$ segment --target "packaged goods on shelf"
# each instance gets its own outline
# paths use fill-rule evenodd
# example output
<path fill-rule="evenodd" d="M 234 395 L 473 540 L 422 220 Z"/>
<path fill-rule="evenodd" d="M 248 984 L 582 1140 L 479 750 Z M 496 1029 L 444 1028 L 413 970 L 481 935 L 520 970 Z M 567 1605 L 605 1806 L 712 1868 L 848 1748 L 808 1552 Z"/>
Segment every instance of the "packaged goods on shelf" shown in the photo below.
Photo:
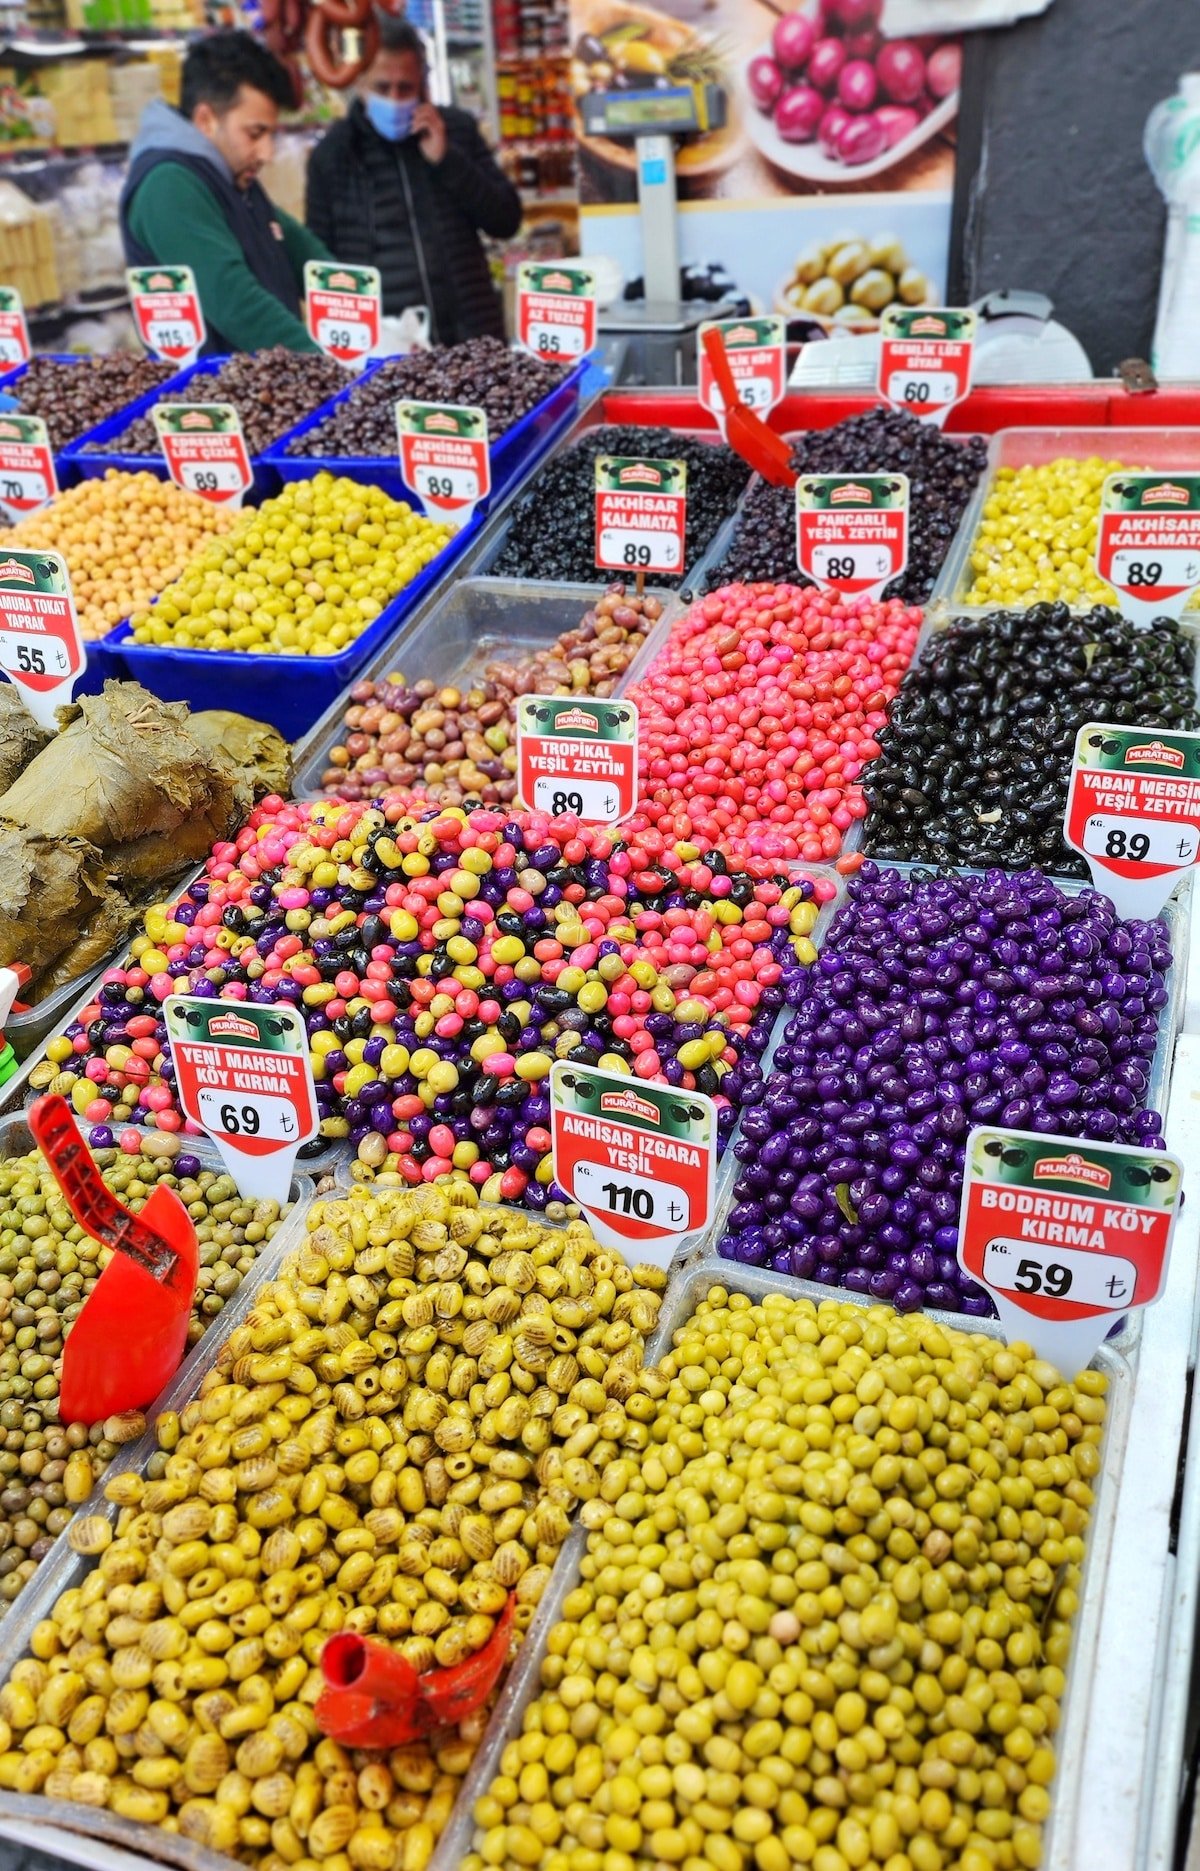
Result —
<path fill-rule="evenodd" d="M 18 290 L 25 306 L 34 309 L 57 302 L 61 295 L 51 215 L 45 207 L 35 203 L 14 183 L 0 180 L 0 272 L 5 282 Z"/>
<path fill-rule="evenodd" d="M 105 59 L 76 58 L 56 63 L 47 63 L 39 67 L 37 78 L 39 90 L 52 106 L 55 114 L 55 142 L 63 148 L 88 148 L 118 142 L 119 136 L 109 84 L 109 61 Z"/>

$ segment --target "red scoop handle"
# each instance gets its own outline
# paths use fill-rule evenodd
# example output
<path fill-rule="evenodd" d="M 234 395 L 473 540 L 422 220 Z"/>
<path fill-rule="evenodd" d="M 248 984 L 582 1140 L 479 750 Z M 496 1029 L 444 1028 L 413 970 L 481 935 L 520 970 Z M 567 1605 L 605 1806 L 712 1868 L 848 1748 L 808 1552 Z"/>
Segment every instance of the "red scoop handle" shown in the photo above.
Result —
<path fill-rule="evenodd" d="M 421 1739 L 436 1727 L 457 1724 L 485 1702 L 505 1666 L 516 1603 L 511 1593 L 487 1645 L 459 1664 L 418 1674 L 400 1653 L 377 1641 L 347 1630 L 331 1636 L 322 1650 L 321 1667 L 326 1684 L 313 1708 L 319 1730 L 347 1747 L 389 1749 Z"/>
<path fill-rule="evenodd" d="M 162 1286 L 171 1287 L 181 1282 L 181 1258 L 160 1235 L 116 1201 L 103 1181 L 88 1148 L 78 1132 L 70 1107 L 62 1096 L 49 1093 L 37 1099 L 26 1114 L 29 1126 L 53 1173 L 74 1218 L 95 1240 L 132 1260 Z"/>

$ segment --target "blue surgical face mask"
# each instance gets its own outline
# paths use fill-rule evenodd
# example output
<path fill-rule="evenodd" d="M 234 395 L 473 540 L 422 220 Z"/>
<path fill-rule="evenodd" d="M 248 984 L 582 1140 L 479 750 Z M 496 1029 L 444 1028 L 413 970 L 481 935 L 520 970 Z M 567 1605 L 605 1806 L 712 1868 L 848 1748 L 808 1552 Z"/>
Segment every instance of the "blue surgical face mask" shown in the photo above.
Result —
<path fill-rule="evenodd" d="M 415 105 L 413 100 L 396 100 L 374 93 L 368 93 L 364 101 L 366 113 L 371 124 L 385 140 L 399 142 L 410 134 Z"/>

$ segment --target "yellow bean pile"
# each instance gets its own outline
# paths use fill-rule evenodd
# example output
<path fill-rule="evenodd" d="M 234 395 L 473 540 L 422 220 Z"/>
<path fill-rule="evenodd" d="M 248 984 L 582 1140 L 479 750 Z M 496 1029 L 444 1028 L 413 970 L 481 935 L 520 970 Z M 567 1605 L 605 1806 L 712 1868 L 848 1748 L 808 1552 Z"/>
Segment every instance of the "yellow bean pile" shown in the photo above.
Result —
<path fill-rule="evenodd" d="M 100 638 L 131 613 L 145 606 L 180 575 L 194 553 L 208 538 L 228 532 L 234 516 L 148 471 L 133 474 L 109 470 L 102 478 L 83 481 L 13 527 L 5 544 L 25 550 L 55 550 L 66 559 L 82 633 L 88 639 Z"/>
<path fill-rule="evenodd" d="M 457 1184 L 376 1195 L 364 1190 L 313 1207 L 308 1240 L 232 1335 L 193 1403 L 157 1421 L 158 1448 L 146 1470 L 113 1477 L 105 1490 L 117 1520 L 93 1513 L 72 1523 L 70 1544 L 98 1561 L 79 1586 L 63 1591 L 0 1695 L 0 1786 L 96 1805 L 188 1837 L 267 1871 L 423 1871 L 486 1718 L 481 1715 L 410 1748 L 353 1754 L 318 1733 L 311 1708 L 322 1686 L 318 1660 L 329 1633 L 346 1628 L 392 1640 L 420 1670 L 457 1661 L 486 1642 L 513 1589 L 518 1633 L 528 1626 L 578 1499 L 595 1499 L 625 1433 L 664 1276 L 603 1253 L 581 1223 L 551 1231 L 527 1216 L 482 1206 L 467 1179 Z"/>
<path fill-rule="evenodd" d="M 353 641 L 447 544 L 451 533 L 380 490 L 322 472 L 310 481 L 294 482 L 259 508 L 242 510 L 227 537 L 197 555 L 151 609 L 137 610 L 130 619 L 138 643 L 278 655 L 335 655 Z"/>
<path fill-rule="evenodd" d="M 947 1329 L 922 1316 L 772 1295 L 759 1304 L 715 1286 L 626 1408 L 635 1419 L 622 1456 L 605 1471 L 601 1500 L 584 1506 L 588 1548 L 542 1667 L 543 1687 L 475 1812 L 475 1846 L 462 1871 L 535 1866 L 541 1871 L 792 1871 L 1007 1871 L 1038 1865 L 1094 1476 L 1099 1471 L 1105 1378 L 1086 1371 L 1071 1385 L 1025 1349 Z"/>
<path fill-rule="evenodd" d="M 991 484 L 969 561 L 974 578 L 964 600 L 973 605 L 1026 607 L 1034 602 L 1061 601 L 1074 606 L 1117 603 L 1113 588 L 1100 578 L 1094 565 L 1103 481 L 1129 464 L 1093 457 L 1085 459 L 1061 458 L 1039 466 L 1000 467 Z"/>

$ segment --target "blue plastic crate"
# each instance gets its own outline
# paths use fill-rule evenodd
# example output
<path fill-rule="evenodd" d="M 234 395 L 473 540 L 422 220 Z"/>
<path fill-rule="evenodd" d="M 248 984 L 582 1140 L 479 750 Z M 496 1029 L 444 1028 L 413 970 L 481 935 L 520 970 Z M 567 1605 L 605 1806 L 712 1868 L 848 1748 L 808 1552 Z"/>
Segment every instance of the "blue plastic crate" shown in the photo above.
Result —
<path fill-rule="evenodd" d="M 477 535 L 481 522 L 476 517 L 393 599 L 355 642 L 336 656 L 275 656 L 135 644 L 128 619 L 103 638 L 103 648 L 121 664 L 121 673 L 137 681 L 162 700 L 185 700 L 194 711 L 217 708 L 231 709 L 268 722 L 292 742 L 313 726 L 339 692 L 354 680 L 380 646 L 458 560 Z"/>
<path fill-rule="evenodd" d="M 586 385 L 600 388 L 608 379 L 597 364 L 586 358 L 569 370 L 553 391 L 507 431 L 493 440 L 490 447 L 492 486 L 490 497 L 477 510 L 484 513 L 520 480 L 530 466 L 540 459 L 573 421 Z M 351 395 L 356 385 L 351 385 L 275 442 L 263 458 L 284 482 L 306 479 L 321 470 L 383 487 L 393 498 L 405 500 L 422 512 L 424 505 L 408 488 L 401 477 L 398 456 L 388 456 L 319 458 L 287 454 L 288 444 L 311 432 Z"/>
<path fill-rule="evenodd" d="M 115 439 L 136 419 L 146 414 L 163 398 L 178 396 L 187 388 L 202 401 L 205 387 L 194 380 L 205 375 L 213 375 L 229 360 L 228 355 L 213 355 L 199 359 L 115 416 L 87 431 L 68 449 L 68 459 L 79 478 L 101 478 L 110 469 L 131 473 L 150 471 L 163 480 L 168 478 L 167 463 L 161 452 L 150 455 L 91 452 L 99 445 Z M 281 484 L 279 475 L 266 464 L 266 456 L 251 456 L 254 480 L 246 500 L 260 501 L 277 492 Z"/>

